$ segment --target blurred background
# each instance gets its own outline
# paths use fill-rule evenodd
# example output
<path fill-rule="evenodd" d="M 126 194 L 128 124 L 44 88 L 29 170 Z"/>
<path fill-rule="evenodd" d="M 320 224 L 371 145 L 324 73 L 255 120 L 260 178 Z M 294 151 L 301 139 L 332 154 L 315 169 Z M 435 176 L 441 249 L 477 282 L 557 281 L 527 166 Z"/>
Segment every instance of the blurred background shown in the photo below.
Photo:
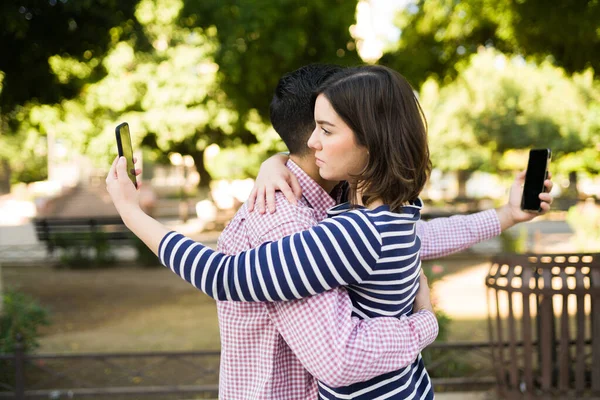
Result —
<path fill-rule="evenodd" d="M 3 0 L 0 5 L 0 276 L 5 300 L 22 305 L 10 309 L 14 315 L 32 312 L 28 349 L 46 352 L 176 350 L 219 349 L 218 330 L 213 302 L 159 268 L 139 269 L 156 263 L 135 243 L 124 246 L 95 242 L 91 251 L 67 244 L 73 236 L 55 237 L 52 250 L 36 222 L 46 218 L 109 218 L 117 215 L 105 191 L 104 178 L 116 152 L 114 128 L 128 121 L 142 174 L 142 203 L 150 214 L 191 236 L 214 244 L 222 228 L 246 199 L 262 160 L 286 148 L 269 123 L 268 106 L 277 81 L 283 74 L 312 62 L 354 65 L 373 62 L 394 68 L 406 77 L 417 92 L 427 118 L 434 171 L 423 193 L 428 217 L 474 212 L 503 204 L 516 172 L 525 169 L 529 148 L 552 148 L 553 212 L 461 254 L 426 265 L 434 279 L 440 308 L 448 317 L 446 341 L 485 336 L 485 302 L 467 298 L 465 292 L 485 295 L 484 280 L 491 255 L 503 252 L 600 252 L 600 79 L 600 5 L 599 1 L 485 0 L 303 0 Z M 0 352 L 12 352 L 14 343 L 0 337 Z"/>

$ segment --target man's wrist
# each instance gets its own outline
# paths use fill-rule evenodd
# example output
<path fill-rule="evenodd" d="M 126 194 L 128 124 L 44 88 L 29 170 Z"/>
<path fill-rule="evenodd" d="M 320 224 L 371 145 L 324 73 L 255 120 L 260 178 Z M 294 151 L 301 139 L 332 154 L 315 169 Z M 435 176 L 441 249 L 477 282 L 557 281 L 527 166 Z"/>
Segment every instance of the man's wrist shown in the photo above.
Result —
<path fill-rule="evenodd" d="M 513 226 L 517 223 L 513 216 L 509 205 L 505 205 L 496 209 L 497 216 L 500 223 L 501 232 L 502 232 L 509 228 Z"/>
<path fill-rule="evenodd" d="M 435 313 L 428 310 L 420 310 L 420 311 L 412 314 L 409 318 L 409 322 L 419 337 L 419 347 L 421 351 L 430 344 L 434 342 L 439 332 L 439 325 Z"/>

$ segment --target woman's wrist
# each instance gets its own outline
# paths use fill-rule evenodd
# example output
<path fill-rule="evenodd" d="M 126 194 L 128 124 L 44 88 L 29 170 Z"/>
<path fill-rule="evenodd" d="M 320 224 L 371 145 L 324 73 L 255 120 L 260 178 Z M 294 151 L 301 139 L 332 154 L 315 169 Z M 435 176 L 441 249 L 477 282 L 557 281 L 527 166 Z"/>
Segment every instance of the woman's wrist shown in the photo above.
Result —
<path fill-rule="evenodd" d="M 140 221 L 140 218 L 142 218 L 146 215 L 139 205 L 130 205 L 132 206 L 125 207 L 118 211 L 124 223 L 130 230 L 134 231 L 134 226 L 136 221 Z"/>

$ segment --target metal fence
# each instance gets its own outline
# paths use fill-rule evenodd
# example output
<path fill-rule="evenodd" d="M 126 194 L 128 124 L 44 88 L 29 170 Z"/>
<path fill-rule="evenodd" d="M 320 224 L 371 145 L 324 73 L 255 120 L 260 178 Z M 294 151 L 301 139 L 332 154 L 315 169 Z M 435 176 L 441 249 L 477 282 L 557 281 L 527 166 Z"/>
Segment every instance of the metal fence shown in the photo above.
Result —
<path fill-rule="evenodd" d="M 85 397 L 92 398 L 109 398 L 141 396 L 154 398 L 159 395 L 184 395 L 189 398 L 216 398 L 218 393 L 219 351 L 126 353 L 44 354 L 35 355 L 25 354 L 22 349 L 22 345 L 18 345 L 15 354 L 0 355 L 0 398 L 21 399 L 47 398 L 54 399 L 63 399 Z M 437 391 L 460 390 L 477 390 L 488 389 L 494 385 L 495 381 L 491 358 L 491 345 L 486 342 L 468 343 L 434 343 L 423 355 L 427 361 L 428 370 Z"/>

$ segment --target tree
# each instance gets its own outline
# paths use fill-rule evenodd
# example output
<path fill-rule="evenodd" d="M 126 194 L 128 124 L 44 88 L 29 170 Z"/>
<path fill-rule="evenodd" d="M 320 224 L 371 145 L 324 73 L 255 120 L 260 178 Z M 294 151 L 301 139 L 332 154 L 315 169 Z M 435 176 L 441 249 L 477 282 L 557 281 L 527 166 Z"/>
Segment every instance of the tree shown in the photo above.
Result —
<path fill-rule="evenodd" d="M 440 89 L 435 80 L 431 79 L 424 84 L 421 93 L 421 100 L 429 121 L 430 145 L 435 167 L 449 171 L 467 171 L 481 170 L 494 172 L 522 168 L 526 163 L 526 149 L 534 147 L 550 147 L 553 152 L 553 164 L 562 172 L 567 173 L 577 168 L 597 173 L 600 168 L 600 157 L 597 150 L 600 146 L 600 125 L 599 121 L 600 89 L 591 71 L 569 77 L 564 70 L 545 63 L 540 66 L 525 62 L 522 58 L 506 56 L 492 49 L 481 49 L 460 72 L 456 80 Z"/>
<path fill-rule="evenodd" d="M 562 67 L 569 73 L 580 72 L 590 67 L 598 71 L 600 67 L 600 34 L 597 28 L 600 20 L 600 3 L 594 0 L 583 0 L 579 1 L 561 0 L 553 1 L 550 7 L 544 0 L 475 0 L 465 1 L 443 0 L 418 0 L 400 13 L 397 24 L 402 31 L 399 43 L 379 61 L 383 64 L 395 68 L 407 77 L 414 85 L 419 86 L 430 76 L 447 83 L 456 77 L 461 63 L 477 52 L 480 46 L 493 47 L 505 53 L 516 54 L 540 62 L 550 57 L 554 64 Z"/>
<path fill-rule="evenodd" d="M 111 44 L 125 37 L 139 36 L 139 26 L 133 15 L 138 0 L 101 0 L 94 2 L 86 2 L 62 0 L 35 1 L 29 0 L 7 0 L 0 3 L 0 55 L 0 70 L 4 75 L 2 92 L 0 96 L 0 108 L 4 114 L 10 113 L 15 106 L 23 105 L 32 100 L 42 104 L 51 104 L 76 95 L 84 82 L 80 79 L 81 73 L 68 78 L 58 70 L 60 66 L 53 57 L 59 54 L 62 58 L 81 63 L 80 70 L 91 70 L 82 77 L 88 79 L 90 75 L 101 76 L 103 71 L 100 61 Z"/>
<path fill-rule="evenodd" d="M 143 47 L 145 42 L 133 13 L 138 0 L 102 0 L 95 2 L 84 2 L 63 0 L 35 1 L 8 0 L 0 3 L 0 104 L 0 193 L 10 190 L 10 180 L 29 181 L 43 179 L 46 173 L 45 154 L 40 148 L 44 148 L 45 134 L 27 121 L 29 112 L 37 105 L 53 104 L 77 95 L 85 84 L 101 78 L 105 72 L 101 61 L 112 44 L 124 38 L 137 38 L 137 43 Z"/>
<path fill-rule="evenodd" d="M 356 1 L 335 0 L 325 2 L 317 0 L 278 0 L 188 0 L 182 14 L 182 23 L 197 25 L 204 28 L 215 27 L 218 46 L 214 60 L 219 66 L 219 83 L 240 115 L 240 124 L 244 123 L 252 109 L 256 109 L 263 119 L 268 120 L 268 107 L 277 82 L 282 75 L 307 64 L 318 62 L 351 65 L 361 62 L 348 28 L 355 23 Z"/>
<path fill-rule="evenodd" d="M 268 124 L 268 105 L 278 79 L 284 73 L 313 61 L 351 63 L 358 60 L 348 29 L 354 20 L 355 3 L 339 2 L 339 7 L 333 12 L 319 2 L 303 3 L 289 1 L 286 8 L 266 1 L 252 2 L 189 2 L 184 5 L 183 1 L 141 0 L 135 9 L 134 18 L 150 47 L 140 49 L 134 37 L 123 37 L 111 43 L 104 58 L 99 62 L 104 75 L 96 78 L 89 67 L 67 56 L 54 56 L 55 74 L 68 82 L 73 79 L 82 79 L 81 96 L 72 99 L 64 98 L 58 103 L 45 108 L 38 104 L 32 106 L 24 116 L 41 132 L 53 132 L 66 143 L 105 164 L 114 152 L 114 126 L 122 120 L 130 123 L 135 146 L 144 145 L 156 150 L 155 157 L 164 161 L 171 151 L 192 155 L 201 176 L 200 186 L 207 187 L 211 177 L 204 163 L 204 151 L 209 144 L 236 148 L 236 154 L 242 154 L 235 161 L 246 172 L 261 153 L 280 150 L 282 145 Z M 35 113 L 44 117 L 30 120 Z"/>

